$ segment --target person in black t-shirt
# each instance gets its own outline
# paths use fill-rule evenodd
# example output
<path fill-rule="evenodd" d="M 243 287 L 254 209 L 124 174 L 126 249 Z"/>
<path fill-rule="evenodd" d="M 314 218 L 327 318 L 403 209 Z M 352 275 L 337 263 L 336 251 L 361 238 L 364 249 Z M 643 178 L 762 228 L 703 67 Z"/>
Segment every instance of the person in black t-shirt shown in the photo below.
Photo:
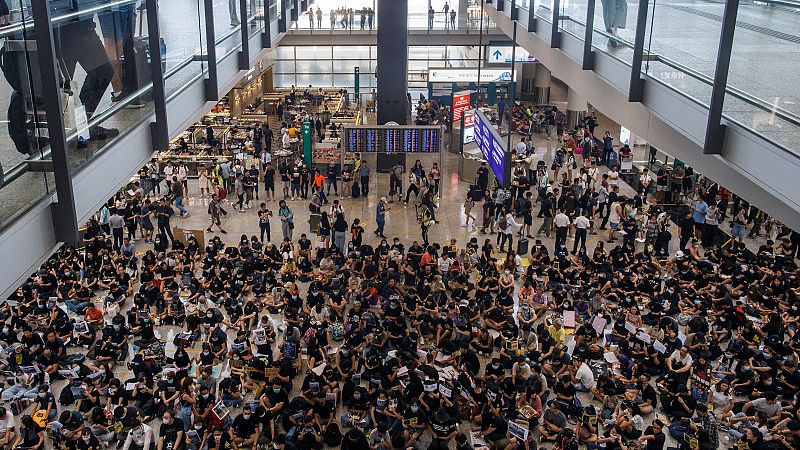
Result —
<path fill-rule="evenodd" d="M 432 436 L 431 444 L 429 445 L 428 450 L 447 450 L 449 447 L 449 441 L 453 439 L 457 433 L 456 421 L 452 418 L 449 415 L 444 407 L 440 407 L 432 418 L 428 426 Z"/>
<path fill-rule="evenodd" d="M 169 449 L 176 450 L 180 450 L 185 448 L 185 441 L 184 436 L 185 430 L 183 421 L 181 419 L 174 417 L 172 411 L 167 410 L 163 416 L 163 421 L 159 429 L 159 437 L 157 445 L 157 450 L 165 450 Z"/>
<path fill-rule="evenodd" d="M 663 450 L 664 448 L 666 438 L 663 432 L 663 422 L 659 419 L 655 419 L 651 426 L 647 427 L 641 437 L 639 437 L 638 442 L 645 443 L 645 450 Z"/>
<path fill-rule="evenodd" d="M 243 408 L 242 413 L 237 416 L 233 421 L 229 429 L 227 434 L 223 434 L 220 444 L 220 448 L 225 448 L 225 437 L 227 436 L 234 445 L 234 449 L 244 446 L 254 446 L 258 439 L 258 429 L 256 421 L 252 414 L 251 407 L 247 403 Z"/>

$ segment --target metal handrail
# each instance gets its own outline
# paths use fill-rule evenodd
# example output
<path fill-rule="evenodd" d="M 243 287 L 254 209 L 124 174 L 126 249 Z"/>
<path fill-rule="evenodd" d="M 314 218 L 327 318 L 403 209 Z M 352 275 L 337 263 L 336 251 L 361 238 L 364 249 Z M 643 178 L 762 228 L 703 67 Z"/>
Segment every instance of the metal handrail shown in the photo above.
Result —
<path fill-rule="evenodd" d="M 136 3 L 139 0 L 118 0 L 111 3 L 107 3 L 99 5 L 79 11 L 75 11 L 50 18 L 52 24 L 57 24 L 71 20 L 87 14 L 92 14 L 106 10 L 112 7 Z M 32 17 L 29 15 L 23 16 L 22 20 L 18 23 L 3 29 L 0 32 L 0 38 L 10 37 L 10 36 L 23 30 L 28 22 L 32 27 Z"/>
<path fill-rule="evenodd" d="M 793 125 L 800 127 L 800 116 L 778 106 L 770 104 L 740 89 L 728 85 L 726 88 L 726 93 L 737 99 L 763 110 L 771 113 L 777 117 Z M 644 56 L 651 60 L 655 60 L 675 69 L 697 80 L 710 86 L 713 86 L 713 78 L 662 55 L 645 50 Z M 601 29 L 594 28 L 594 32 L 607 38 L 612 39 L 621 44 L 632 49 L 634 44 L 618 36 L 613 35 Z M 581 26 L 586 27 L 585 23 L 571 16 L 560 16 L 560 18 L 573 22 Z M 549 18 L 537 15 L 548 23 L 552 22 Z M 545 6 L 541 6 L 542 9 L 550 9 Z M 583 40 L 581 36 L 576 36 L 579 40 Z M 648 74 L 644 74 L 651 78 L 656 79 Z M 614 55 L 606 52 L 610 56 L 614 57 Z"/>
<path fill-rule="evenodd" d="M 152 81 L 116 104 L 101 113 L 94 116 L 87 122 L 89 128 L 100 124 L 120 111 L 131 104 L 140 96 L 145 94 L 151 90 L 153 86 Z M 49 147 L 42 152 L 19 163 L 4 173 L 2 184 L 0 184 L 0 190 L 18 179 L 30 170 L 30 162 L 50 159 L 51 151 Z M 203 56 L 202 49 L 200 52 L 188 57 L 169 69 L 164 74 L 165 81 L 180 71 L 191 63 L 197 60 L 197 56 Z M 218 45 L 238 32 L 238 27 L 235 27 L 216 39 L 214 44 Z M 77 130 L 67 135 L 67 141 L 77 138 Z M 106 4 L 105 6 L 114 5 L 112 4 Z"/>

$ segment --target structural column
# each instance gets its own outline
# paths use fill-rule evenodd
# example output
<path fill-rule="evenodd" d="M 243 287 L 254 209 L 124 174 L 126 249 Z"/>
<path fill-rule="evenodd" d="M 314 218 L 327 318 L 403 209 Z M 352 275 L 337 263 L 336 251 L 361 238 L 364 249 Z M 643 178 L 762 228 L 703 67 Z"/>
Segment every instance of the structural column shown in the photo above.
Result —
<path fill-rule="evenodd" d="M 458 29 L 468 29 L 468 0 L 455 0 L 458 1 L 457 18 L 457 25 Z"/>
<path fill-rule="evenodd" d="M 408 0 L 396 0 L 389 2 L 382 3 L 377 11 L 378 21 L 381 25 L 377 31 L 377 66 L 376 70 L 377 82 L 377 120 L 380 125 L 392 121 L 402 125 L 407 123 L 408 110 L 407 91 L 408 46 L 407 33 L 408 7 Z"/>
<path fill-rule="evenodd" d="M 410 113 L 410 107 L 407 92 L 408 50 L 407 26 L 408 18 L 408 0 L 394 0 L 381 3 L 376 12 L 378 17 L 377 38 L 377 65 L 376 69 L 377 85 L 377 121 L 380 126 L 390 122 L 395 122 L 401 125 L 407 124 Z M 380 172 L 388 172 L 392 166 L 398 163 L 405 165 L 405 153 L 391 154 L 377 153 L 376 170 Z"/>
<path fill-rule="evenodd" d="M 567 107 L 567 127 L 571 128 L 578 124 L 585 116 L 588 108 L 587 99 L 570 87 L 568 88 Z"/>
<path fill-rule="evenodd" d="M 522 100 L 526 100 L 531 101 L 534 97 L 534 82 L 537 63 L 521 63 L 519 70 L 519 76 L 517 76 L 519 97 Z"/>
<path fill-rule="evenodd" d="M 549 104 L 550 89 L 551 83 L 551 72 L 540 63 L 536 63 L 536 68 L 534 81 L 535 103 L 540 105 Z"/>

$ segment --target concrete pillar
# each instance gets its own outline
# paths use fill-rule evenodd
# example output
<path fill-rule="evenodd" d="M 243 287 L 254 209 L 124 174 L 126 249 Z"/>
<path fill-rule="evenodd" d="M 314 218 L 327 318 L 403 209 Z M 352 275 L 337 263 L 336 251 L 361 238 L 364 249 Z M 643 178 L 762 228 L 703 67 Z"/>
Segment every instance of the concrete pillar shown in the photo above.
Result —
<path fill-rule="evenodd" d="M 377 94 L 378 98 L 377 112 L 379 125 L 392 121 L 402 125 L 407 123 L 407 91 L 408 45 L 407 32 L 408 10 L 408 0 L 397 0 L 389 2 L 383 2 L 377 11 L 378 22 L 382 24 L 377 31 Z"/>
<path fill-rule="evenodd" d="M 457 19 L 457 25 L 458 29 L 468 29 L 468 0 L 458 0 Z"/>
<path fill-rule="evenodd" d="M 544 66 L 540 63 L 537 63 L 536 66 L 534 82 L 534 89 L 535 93 L 534 100 L 539 105 L 549 104 L 550 89 L 551 83 L 551 72 Z"/>
<path fill-rule="evenodd" d="M 409 117 L 409 105 L 407 93 L 408 53 L 408 33 L 407 29 L 408 15 L 408 0 L 394 0 L 386 2 L 382 2 L 376 12 L 378 17 L 377 40 L 377 65 L 376 69 L 377 85 L 377 121 L 380 126 L 392 121 L 402 125 L 407 124 Z M 377 153 L 375 169 L 379 172 L 388 172 L 392 166 L 398 163 L 405 165 L 405 153 L 399 153 L 395 154 Z"/>
<path fill-rule="evenodd" d="M 243 90 L 239 88 L 235 88 L 230 91 L 228 98 L 228 104 L 230 112 L 231 117 L 241 117 L 242 111 L 242 102 L 240 98 L 239 98 L 242 94 Z"/>
<path fill-rule="evenodd" d="M 534 86 L 534 82 L 536 70 L 536 63 L 521 63 L 520 69 L 521 78 L 518 78 L 519 88 L 519 99 L 528 101 L 533 100 L 535 91 Z"/>
<path fill-rule="evenodd" d="M 515 91 L 513 98 L 517 101 L 519 101 L 523 82 L 523 76 L 522 63 L 514 63 L 514 80 L 513 78 Z"/>
<path fill-rule="evenodd" d="M 588 107 L 586 98 L 570 87 L 568 88 L 567 109 L 567 127 L 571 128 L 578 124 L 580 120 L 585 117 Z"/>

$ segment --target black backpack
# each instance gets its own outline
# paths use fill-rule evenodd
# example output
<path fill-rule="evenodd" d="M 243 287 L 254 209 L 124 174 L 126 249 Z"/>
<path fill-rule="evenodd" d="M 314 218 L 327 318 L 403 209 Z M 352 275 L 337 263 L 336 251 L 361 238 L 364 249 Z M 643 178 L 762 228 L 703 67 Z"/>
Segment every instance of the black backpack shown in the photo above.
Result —
<path fill-rule="evenodd" d="M 59 395 L 58 403 L 63 406 L 67 406 L 71 405 L 75 402 L 73 394 L 69 384 L 64 387 L 61 391 Z"/>
<path fill-rule="evenodd" d="M 341 445 L 343 437 L 339 428 L 338 424 L 332 422 L 326 429 L 324 435 L 323 440 L 326 445 L 330 447 L 335 447 Z"/>

